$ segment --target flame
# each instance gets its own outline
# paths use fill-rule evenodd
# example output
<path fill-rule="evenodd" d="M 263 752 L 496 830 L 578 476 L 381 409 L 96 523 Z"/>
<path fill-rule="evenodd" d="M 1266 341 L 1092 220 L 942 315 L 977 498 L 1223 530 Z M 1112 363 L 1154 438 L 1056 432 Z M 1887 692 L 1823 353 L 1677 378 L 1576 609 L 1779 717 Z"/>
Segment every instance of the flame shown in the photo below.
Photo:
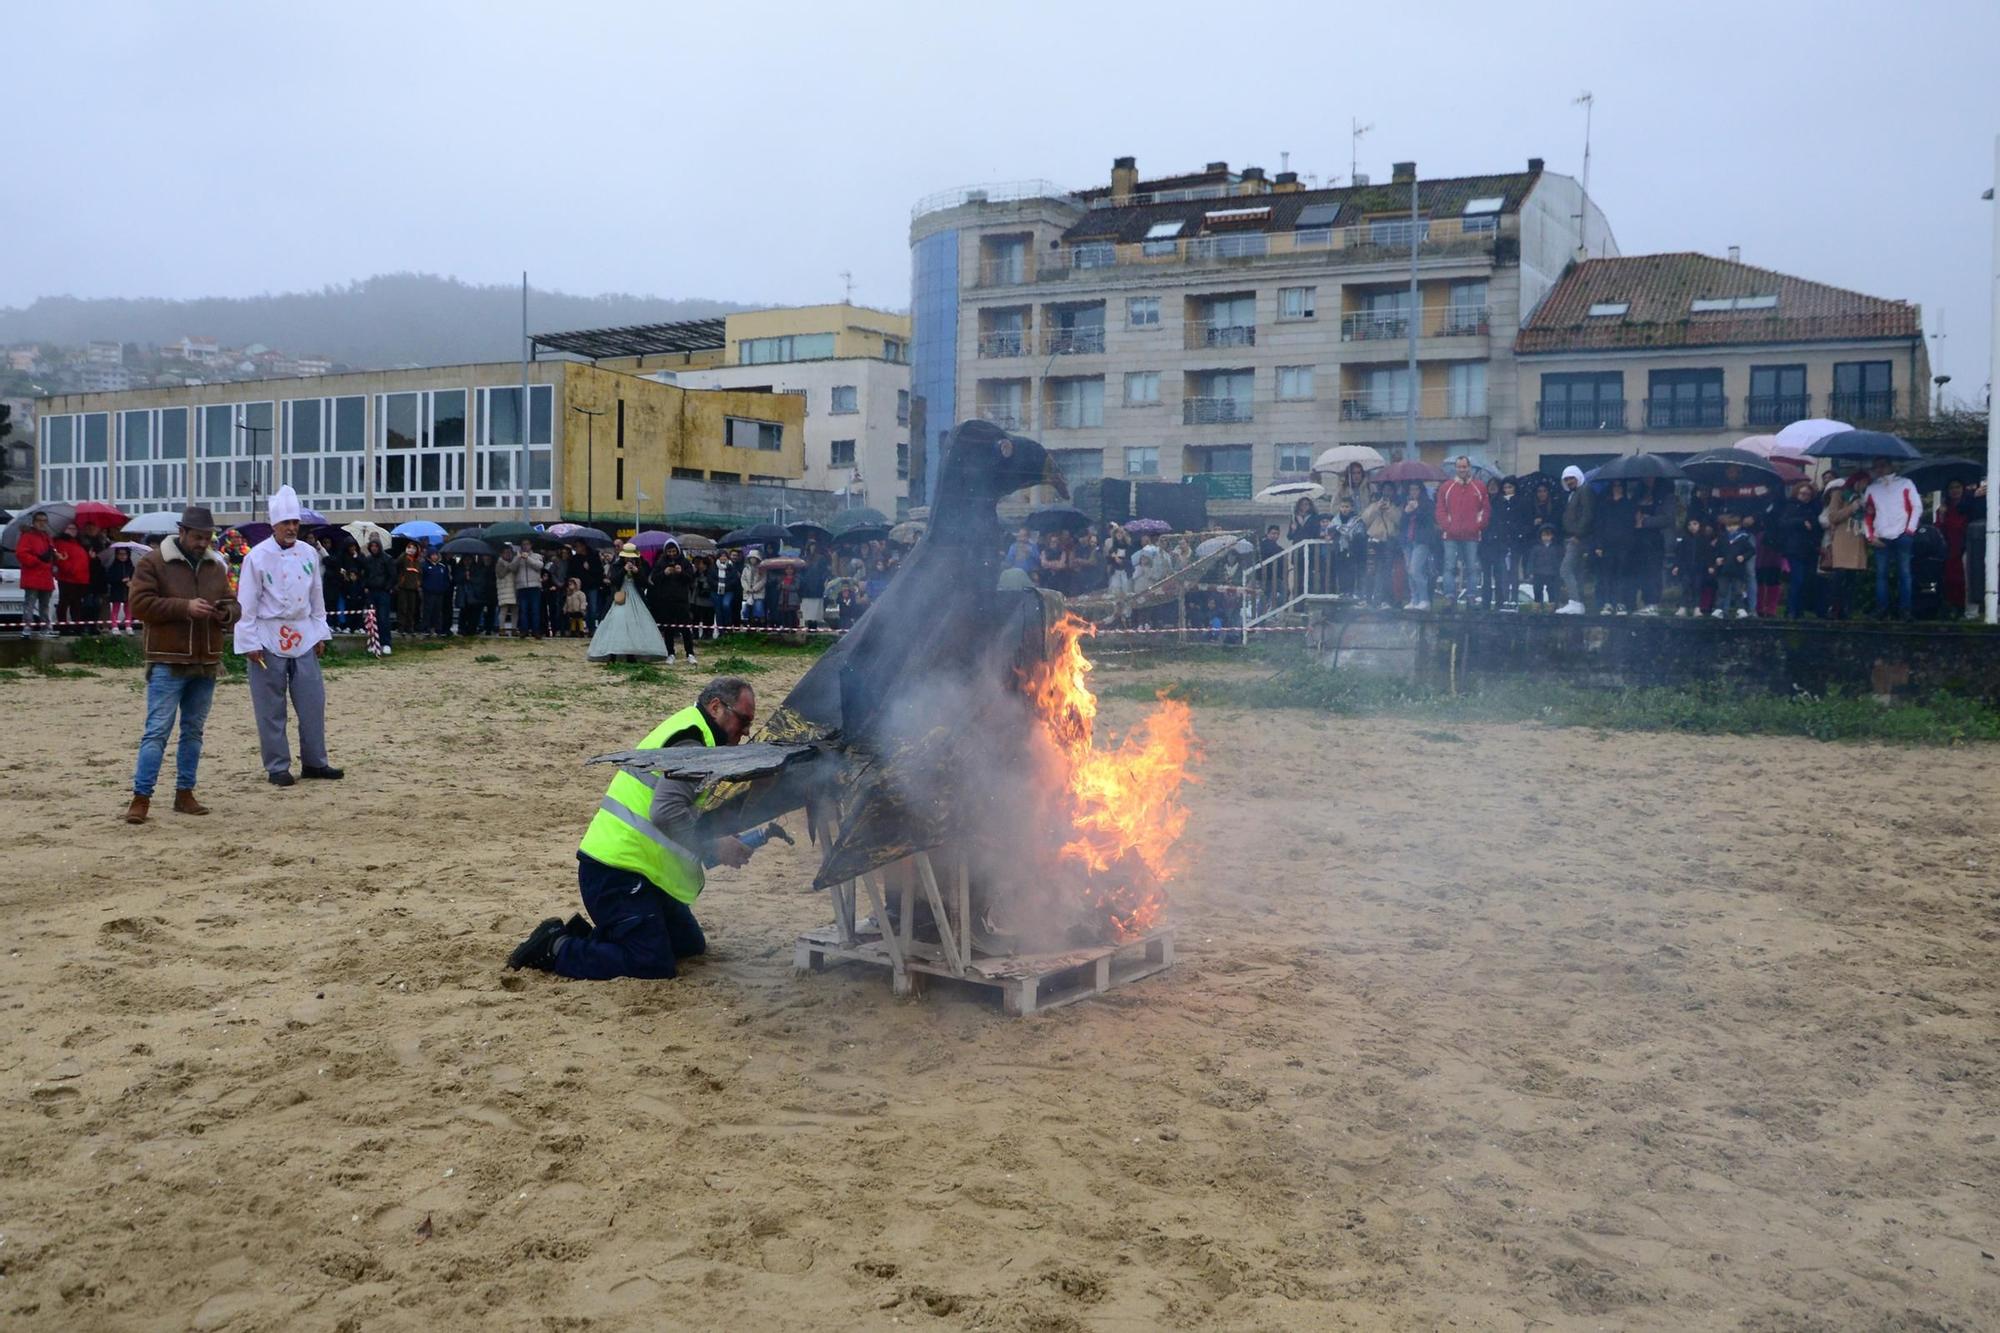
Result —
<path fill-rule="evenodd" d="M 1027 697 L 1046 728 L 1057 761 L 1067 769 L 1063 787 L 1072 836 L 1061 845 L 1057 859 L 1078 871 L 1088 907 L 1102 914 L 1121 939 L 1141 935 L 1157 921 L 1165 906 L 1164 886 L 1173 873 L 1173 852 L 1189 817 L 1178 797 L 1194 750 L 1190 711 L 1183 702 L 1162 698 L 1151 713 L 1115 745 L 1100 749 L 1093 740 L 1098 701 L 1087 680 L 1094 667 L 1082 650 L 1082 639 L 1095 632 L 1089 622 L 1068 614 L 1050 631 L 1058 648 L 1043 667 L 1024 680 Z"/>

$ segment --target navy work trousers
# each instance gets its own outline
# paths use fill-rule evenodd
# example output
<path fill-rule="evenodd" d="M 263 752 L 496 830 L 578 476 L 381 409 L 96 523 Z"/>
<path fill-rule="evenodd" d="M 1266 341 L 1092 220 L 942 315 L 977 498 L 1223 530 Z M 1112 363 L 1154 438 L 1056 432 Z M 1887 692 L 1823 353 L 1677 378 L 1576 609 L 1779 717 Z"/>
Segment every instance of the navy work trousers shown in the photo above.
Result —
<path fill-rule="evenodd" d="M 596 980 L 626 977 L 665 979 L 676 976 L 677 960 L 705 953 L 705 938 L 689 907 L 632 871 L 610 866 L 578 852 L 580 895 L 594 929 L 588 937 L 567 937 L 559 943 L 552 970 L 566 978 Z"/>

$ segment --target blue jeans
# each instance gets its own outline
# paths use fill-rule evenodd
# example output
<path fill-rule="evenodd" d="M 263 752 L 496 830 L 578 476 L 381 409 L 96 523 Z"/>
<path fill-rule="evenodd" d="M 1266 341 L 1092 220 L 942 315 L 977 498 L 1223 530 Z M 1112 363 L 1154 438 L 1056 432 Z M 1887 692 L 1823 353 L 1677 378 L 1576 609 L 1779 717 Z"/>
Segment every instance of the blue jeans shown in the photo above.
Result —
<path fill-rule="evenodd" d="M 553 970 L 564 977 L 593 980 L 627 977 L 666 979 L 676 976 L 678 959 L 705 953 L 705 938 L 689 907 L 631 871 L 609 866 L 579 852 L 577 856 L 579 891 L 594 928 L 588 937 L 562 939 L 554 959 Z"/>
<path fill-rule="evenodd" d="M 1792 559 L 1789 572 L 1786 613 L 1789 618 L 1800 619 L 1808 609 L 1817 609 L 1818 596 L 1816 556 Z"/>
<path fill-rule="evenodd" d="M 369 601 L 374 613 L 379 645 L 389 648 L 392 644 L 392 626 L 394 599 L 393 593 L 385 591 L 369 593 Z"/>
<path fill-rule="evenodd" d="M 1889 611 L 1888 590 L 1888 573 L 1892 557 L 1897 567 L 1900 615 L 1906 618 L 1911 617 L 1913 608 L 1912 557 L 1913 551 L 1913 534 L 1906 533 L 1899 537 L 1885 540 L 1875 553 L 1876 589 L 1877 614 L 1887 615 Z"/>
<path fill-rule="evenodd" d="M 1480 565 L 1477 540 L 1448 540 L 1444 541 L 1444 554 L 1442 595 L 1447 602 L 1454 600 L 1458 591 L 1457 574 L 1461 561 L 1466 574 L 1464 588 L 1468 597 L 1478 594 L 1480 581 Z"/>
<path fill-rule="evenodd" d="M 1429 606 L 1431 599 L 1431 548 L 1424 543 L 1410 547 L 1406 553 L 1407 588 L 1410 606 L 1421 609 Z"/>
<path fill-rule="evenodd" d="M 134 794 L 151 798 L 164 760 L 167 737 L 179 716 L 176 786 L 179 791 L 194 789 L 203 741 L 204 726 L 212 704 L 217 679 L 207 676 L 176 676 L 168 665 L 154 664 L 147 667 L 147 712 L 133 780 Z"/>
<path fill-rule="evenodd" d="M 542 589 L 538 587 L 520 587 L 517 592 L 518 610 L 517 614 L 519 631 L 523 636 L 534 636 L 540 632 L 541 618 Z"/>

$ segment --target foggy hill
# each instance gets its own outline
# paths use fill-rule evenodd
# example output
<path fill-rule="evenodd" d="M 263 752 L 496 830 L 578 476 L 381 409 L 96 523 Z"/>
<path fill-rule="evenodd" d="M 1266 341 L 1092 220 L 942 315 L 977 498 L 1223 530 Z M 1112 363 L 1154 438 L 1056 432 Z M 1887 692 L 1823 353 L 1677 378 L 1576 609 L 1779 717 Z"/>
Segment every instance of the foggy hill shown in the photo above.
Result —
<path fill-rule="evenodd" d="M 319 355 L 358 368 L 516 359 L 520 353 L 520 290 L 512 285 L 479 286 L 436 275 L 406 273 L 380 276 L 316 291 L 237 298 L 162 299 L 46 297 L 23 308 L 0 308 L 0 344 L 35 342 L 78 345 L 93 339 L 165 345 L 187 335 L 214 337 L 226 348 L 261 343 L 294 355 Z M 529 318 L 532 333 L 717 316 L 745 306 L 706 299 L 679 300 L 618 294 L 587 297 L 530 289 Z"/>

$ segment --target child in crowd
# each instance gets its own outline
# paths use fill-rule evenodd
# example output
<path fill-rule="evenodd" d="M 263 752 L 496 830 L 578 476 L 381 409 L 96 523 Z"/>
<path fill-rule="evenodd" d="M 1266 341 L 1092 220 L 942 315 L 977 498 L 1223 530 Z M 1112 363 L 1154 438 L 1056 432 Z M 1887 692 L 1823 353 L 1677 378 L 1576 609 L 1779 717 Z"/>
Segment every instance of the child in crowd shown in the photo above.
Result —
<path fill-rule="evenodd" d="M 588 609 L 588 601 L 579 578 L 572 577 L 568 580 L 564 603 L 568 637 L 580 637 L 584 635 Z"/>
<path fill-rule="evenodd" d="M 1734 609 L 1737 618 L 1751 617 L 1750 601 L 1754 586 L 1757 540 L 1740 515 L 1725 513 L 1722 518 L 1724 532 L 1720 549 L 1714 562 L 1717 591 L 1714 618 L 1725 618 Z"/>
<path fill-rule="evenodd" d="M 1669 577 L 1680 593 L 1681 604 L 1675 613 L 1678 618 L 1700 614 L 1703 585 L 1709 568 L 1708 541 L 1703 524 L 1698 517 L 1689 517 L 1683 534 L 1677 537 L 1670 562 Z"/>
<path fill-rule="evenodd" d="M 1534 605 L 1545 608 L 1551 605 L 1553 591 L 1559 582 L 1564 549 L 1556 542 L 1556 530 L 1552 524 L 1544 523 L 1540 526 L 1537 544 L 1528 550 L 1525 575 L 1534 588 Z"/>
<path fill-rule="evenodd" d="M 105 575 L 105 599 L 108 604 L 108 615 L 111 632 L 115 634 L 128 634 L 133 632 L 132 621 L 129 612 L 129 588 L 135 569 L 128 550 L 121 547 L 114 551 L 112 560 Z"/>

